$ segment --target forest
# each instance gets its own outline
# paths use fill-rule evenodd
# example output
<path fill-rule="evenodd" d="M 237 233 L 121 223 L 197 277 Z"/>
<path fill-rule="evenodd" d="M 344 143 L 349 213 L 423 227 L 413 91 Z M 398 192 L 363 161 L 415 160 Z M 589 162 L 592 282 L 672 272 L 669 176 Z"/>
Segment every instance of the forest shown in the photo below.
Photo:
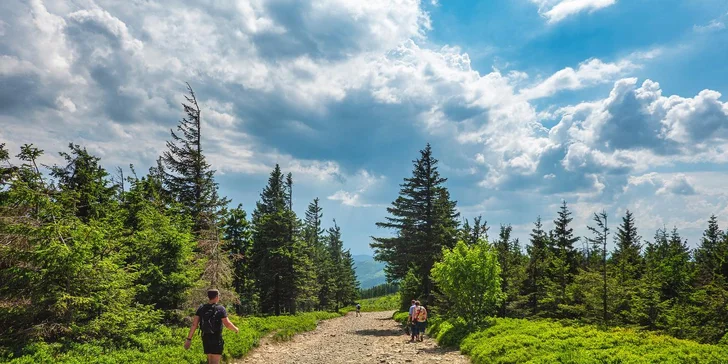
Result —
<path fill-rule="evenodd" d="M 201 110 L 191 87 L 183 105 L 185 115 L 168 139 L 165 151 L 145 175 L 139 175 L 133 165 L 110 172 L 102 167 L 102 161 L 82 146 L 71 143 L 60 155 L 65 162 L 51 166 L 40 164 L 44 151 L 26 143 L 19 151 L 11 151 L 0 143 L 0 281 L 0 359 L 24 357 L 31 363 L 51 355 L 56 362 L 68 350 L 84 351 L 84 355 L 107 353 L 114 350 L 149 351 L 151 346 L 179 345 L 171 332 L 189 324 L 194 308 L 207 301 L 206 289 L 219 288 L 223 302 L 240 315 L 277 316 L 316 311 L 335 311 L 356 300 L 359 289 L 350 252 L 344 248 L 340 229 L 335 221 L 325 230 L 322 210 L 316 198 L 310 204 L 302 219 L 292 209 L 294 179 L 276 164 L 250 217 L 241 205 L 232 206 L 229 199 L 219 195 L 214 171 L 205 159 L 202 143 Z M 328 315 L 302 315 L 299 321 L 252 321 L 246 324 L 257 335 L 282 326 L 295 333 L 298 327 L 315 327 L 315 319 Z M 246 351 L 233 344 L 230 349 L 241 355 Z M 240 339 L 248 350 L 255 340 Z"/>

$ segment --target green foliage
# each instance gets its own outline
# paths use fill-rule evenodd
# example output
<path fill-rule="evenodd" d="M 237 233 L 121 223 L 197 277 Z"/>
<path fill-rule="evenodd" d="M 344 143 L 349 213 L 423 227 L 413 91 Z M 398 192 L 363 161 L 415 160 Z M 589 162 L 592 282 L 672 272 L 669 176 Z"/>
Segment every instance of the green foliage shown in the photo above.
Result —
<path fill-rule="evenodd" d="M 545 321 L 531 321 L 516 319 L 497 319 L 489 327 L 469 335 L 462 342 L 460 346 L 462 352 L 470 356 L 474 363 L 546 363 L 557 362 L 580 363 L 720 363 L 728 361 L 728 351 L 719 346 L 709 345 L 626 329 L 615 329 L 603 331 L 591 326 L 567 326 L 557 323 Z M 438 336 L 445 336 L 441 328 Z"/>
<path fill-rule="evenodd" d="M 157 327 L 156 330 L 130 336 L 127 344 L 120 347 L 110 347 L 106 343 L 97 341 L 82 344 L 70 343 L 66 345 L 38 342 L 25 346 L 22 356 L 12 359 L 8 363 L 17 364 L 48 362 L 70 364 L 94 362 L 95 363 L 171 363 L 206 363 L 206 357 L 202 351 L 202 345 L 198 335 L 194 337 L 190 350 L 185 351 L 182 347 L 188 328 L 182 327 L 175 328 Z M 243 318 L 231 315 L 230 319 L 241 331 L 237 334 L 225 329 L 223 336 L 225 343 L 223 358 L 228 361 L 234 358 L 240 358 L 257 346 L 261 338 L 272 332 L 274 340 L 289 340 L 294 334 L 315 329 L 318 321 L 338 317 L 338 313 L 320 312 L 312 312 L 293 316 L 263 317 Z"/>
<path fill-rule="evenodd" d="M 360 299 L 357 303 L 361 304 L 361 312 L 379 312 L 384 311 L 397 310 L 400 306 L 400 297 L 398 293 L 388 295 L 379 297 L 364 299 Z"/>
<path fill-rule="evenodd" d="M 401 280 L 400 285 L 399 293 L 400 301 L 400 310 L 408 311 L 412 300 L 419 300 L 421 292 L 421 281 L 418 274 L 416 273 L 416 269 L 412 268 L 408 272 L 406 276 Z"/>
<path fill-rule="evenodd" d="M 443 299 L 446 304 L 444 312 L 447 317 L 462 317 L 467 319 L 470 325 L 477 325 L 485 321 L 487 317 L 492 316 L 505 297 L 501 289 L 501 270 L 495 250 L 485 241 L 469 246 L 460 240 L 453 249 L 444 249 L 442 261 L 436 263 L 432 270 L 432 276 L 443 294 Z"/>

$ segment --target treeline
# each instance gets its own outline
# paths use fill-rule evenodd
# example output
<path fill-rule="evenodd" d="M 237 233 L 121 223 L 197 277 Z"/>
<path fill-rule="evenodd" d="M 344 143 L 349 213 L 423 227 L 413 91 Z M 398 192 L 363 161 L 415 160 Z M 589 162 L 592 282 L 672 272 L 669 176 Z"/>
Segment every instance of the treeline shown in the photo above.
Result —
<path fill-rule="evenodd" d="M 165 152 L 147 174 L 139 176 L 131 164 L 126 174 L 119 167 L 113 176 L 102 167 L 100 159 L 78 145 L 70 144 L 68 152 L 61 152 L 62 165 L 42 166 L 39 161 L 44 152 L 30 144 L 23 145 L 14 160 L 4 144 L 0 144 L 0 281 L 0 355 L 6 356 L 35 341 L 57 341 L 68 344 L 94 341 L 110 348 L 128 345 L 132 335 L 156 330 L 160 323 L 177 324 L 184 322 L 192 308 L 206 300 L 205 290 L 214 286 L 222 291 L 223 303 L 231 304 L 239 314 L 276 314 L 335 309 L 352 302 L 359 293 L 351 255 L 343 246 L 340 229 L 336 224 L 324 231 L 318 200 L 312 201 L 303 221 L 292 211 L 293 176 L 275 167 L 250 219 L 240 205 L 231 208 L 229 199 L 218 196 L 218 184 L 202 150 L 200 108 L 191 87 L 183 107 L 186 115 L 172 133 Z"/>
<path fill-rule="evenodd" d="M 496 238 L 488 239 L 489 227 L 481 217 L 460 224 L 459 216 L 444 184 L 448 180 L 440 175 L 429 144 L 413 163 L 412 176 L 404 179 L 399 196 L 388 209 L 389 217 L 376 225 L 396 231 L 393 236 L 372 239 L 376 259 L 387 263 L 386 274 L 390 282 L 399 282 L 403 309 L 409 306 L 409 299 L 418 298 L 436 311 L 458 315 L 467 319 L 492 315 L 521 318 L 551 318 L 609 325 L 631 326 L 668 333 L 674 336 L 705 342 L 717 342 L 728 333 L 728 233 L 721 231 L 714 215 L 710 219 L 698 248 L 692 251 L 676 229 L 658 229 L 650 242 L 640 237 L 633 214 L 627 210 L 613 235 L 606 212 L 596 213 L 589 229 L 591 236 L 580 238 L 574 234 L 571 214 L 565 201 L 558 212 L 551 230 L 546 230 L 540 217 L 536 221 L 524 251 L 522 242 L 511 237 L 512 226 L 501 226 Z M 616 248 L 609 251 L 606 246 L 611 238 Z M 466 312 L 474 306 L 481 307 L 478 312 Z M 443 251 L 449 254 L 443 262 Z M 461 302 L 456 297 L 462 297 L 468 302 Z"/>
<path fill-rule="evenodd" d="M 359 293 L 359 298 L 365 299 L 384 296 L 396 293 L 399 291 L 399 285 L 395 283 L 385 283 L 366 289 L 362 289 Z"/>

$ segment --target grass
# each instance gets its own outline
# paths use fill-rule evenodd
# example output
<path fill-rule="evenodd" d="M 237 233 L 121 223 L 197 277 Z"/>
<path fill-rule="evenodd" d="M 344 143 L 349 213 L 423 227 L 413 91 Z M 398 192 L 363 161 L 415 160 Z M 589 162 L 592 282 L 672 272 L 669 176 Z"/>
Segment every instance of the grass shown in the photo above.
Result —
<path fill-rule="evenodd" d="M 396 310 L 399 308 L 400 302 L 400 297 L 398 293 L 390 294 L 390 295 L 366 299 L 358 301 L 361 305 L 361 312 L 376 312 Z"/>
<path fill-rule="evenodd" d="M 469 334 L 464 319 L 446 321 L 432 320 L 428 333 L 442 345 L 459 347 L 463 353 L 471 357 L 473 363 L 566 363 L 581 364 L 604 363 L 704 363 L 709 364 L 728 363 L 728 347 L 719 345 L 708 345 L 657 334 L 621 328 L 601 330 L 593 326 L 568 326 L 555 322 L 538 320 L 534 321 L 519 319 L 494 319 L 489 327 Z"/>
<path fill-rule="evenodd" d="M 11 364 L 52 363 L 77 364 L 93 362 L 102 364 L 109 363 L 206 363 L 206 357 L 203 353 L 199 334 L 195 335 L 190 349 L 186 351 L 182 347 L 189 328 L 171 328 L 163 326 L 154 332 L 136 336 L 131 340 L 135 343 L 131 347 L 112 350 L 106 349 L 100 345 L 91 343 L 81 344 L 72 344 L 64 347 L 60 344 L 34 343 L 25 347 L 23 356 L 9 360 Z M 315 329 L 318 321 L 338 317 L 342 313 L 320 312 L 311 312 L 293 316 L 249 317 L 243 318 L 231 315 L 230 318 L 240 330 L 238 334 L 226 329 L 223 334 L 225 345 L 223 356 L 224 360 L 242 357 L 258 344 L 261 337 L 272 332 L 274 340 L 288 340 L 297 333 Z"/>

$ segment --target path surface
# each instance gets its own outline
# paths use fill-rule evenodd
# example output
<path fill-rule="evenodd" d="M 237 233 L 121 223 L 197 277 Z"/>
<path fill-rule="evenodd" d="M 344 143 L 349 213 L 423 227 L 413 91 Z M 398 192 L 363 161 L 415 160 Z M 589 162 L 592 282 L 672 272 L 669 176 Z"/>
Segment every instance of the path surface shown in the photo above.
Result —
<path fill-rule="evenodd" d="M 409 343 L 409 338 L 395 321 L 391 319 L 393 311 L 385 312 L 363 313 L 361 317 L 355 317 L 354 311 L 343 317 L 320 322 L 316 330 L 296 335 L 291 342 L 275 343 L 264 341 L 244 358 L 236 362 L 240 364 L 271 364 L 275 363 L 296 364 L 334 364 L 355 363 L 359 364 L 376 363 L 380 364 L 421 363 L 443 363 L 453 364 L 470 363 L 469 359 L 455 351 L 439 348 L 432 339 L 426 338 L 424 342 Z"/>

